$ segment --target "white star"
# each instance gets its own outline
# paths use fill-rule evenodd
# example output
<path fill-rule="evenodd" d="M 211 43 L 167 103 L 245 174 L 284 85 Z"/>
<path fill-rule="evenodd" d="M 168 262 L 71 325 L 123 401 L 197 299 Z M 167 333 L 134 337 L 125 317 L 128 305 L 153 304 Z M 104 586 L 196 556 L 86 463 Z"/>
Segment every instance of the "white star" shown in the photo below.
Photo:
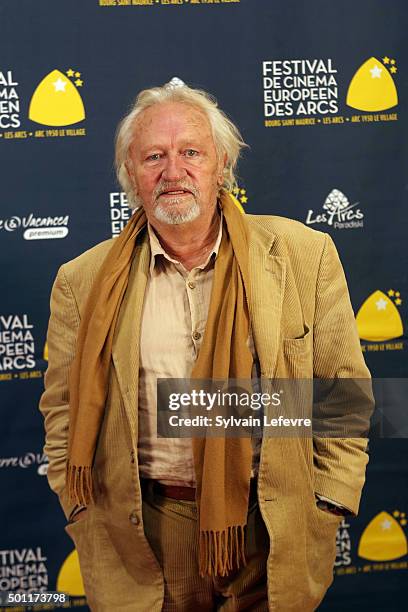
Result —
<path fill-rule="evenodd" d="M 390 530 L 392 525 L 391 521 L 390 521 L 387 519 L 385 519 L 381 524 L 382 529 L 385 530 Z"/>
<path fill-rule="evenodd" d="M 382 298 L 380 298 L 376 303 L 377 310 L 385 310 L 387 305 L 387 301 Z"/>
<path fill-rule="evenodd" d="M 373 78 L 381 78 L 382 69 L 376 65 L 370 70 L 372 77 Z"/>
<path fill-rule="evenodd" d="M 54 87 L 56 92 L 60 91 L 65 92 L 65 88 L 68 82 L 63 80 L 59 77 L 57 81 L 53 82 Z"/>

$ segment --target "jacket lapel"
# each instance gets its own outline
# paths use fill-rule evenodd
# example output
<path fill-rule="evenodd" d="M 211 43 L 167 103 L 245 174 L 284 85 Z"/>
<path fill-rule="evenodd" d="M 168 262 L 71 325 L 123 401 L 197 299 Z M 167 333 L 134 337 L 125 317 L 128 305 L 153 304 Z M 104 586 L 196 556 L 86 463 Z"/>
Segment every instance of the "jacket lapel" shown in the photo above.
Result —
<path fill-rule="evenodd" d="M 286 264 L 283 257 L 272 255 L 272 248 L 276 236 L 256 223 L 250 223 L 250 245 L 249 254 L 250 264 L 251 292 L 249 304 L 249 308 L 254 341 L 260 364 L 262 376 L 270 378 L 274 376 L 279 348 L 281 315 L 286 271 Z"/>
<path fill-rule="evenodd" d="M 145 232 L 143 240 L 135 246 L 135 251 L 129 276 L 128 286 L 119 313 L 112 349 L 112 357 L 130 426 L 133 439 L 137 440 L 138 408 L 138 388 L 140 345 L 140 326 L 145 292 L 149 270 L 150 254 L 149 242 L 147 232 Z"/>

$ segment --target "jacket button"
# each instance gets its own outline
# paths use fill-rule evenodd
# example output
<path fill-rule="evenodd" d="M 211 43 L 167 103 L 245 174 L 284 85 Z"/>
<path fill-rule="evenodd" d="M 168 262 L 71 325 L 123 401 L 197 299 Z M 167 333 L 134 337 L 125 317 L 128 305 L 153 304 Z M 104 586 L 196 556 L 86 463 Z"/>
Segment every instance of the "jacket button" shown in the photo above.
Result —
<path fill-rule="evenodd" d="M 135 510 L 131 512 L 129 516 L 129 519 L 132 524 L 137 525 L 140 523 L 140 520 L 138 515 L 136 511 Z"/>

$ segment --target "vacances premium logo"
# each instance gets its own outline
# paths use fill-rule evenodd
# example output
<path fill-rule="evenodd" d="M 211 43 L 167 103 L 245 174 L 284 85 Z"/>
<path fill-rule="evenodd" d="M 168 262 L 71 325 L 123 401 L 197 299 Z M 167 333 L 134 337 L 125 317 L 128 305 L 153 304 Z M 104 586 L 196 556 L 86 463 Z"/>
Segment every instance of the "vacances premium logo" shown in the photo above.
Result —
<path fill-rule="evenodd" d="M 48 457 L 42 452 L 28 451 L 22 455 L 7 457 L 0 457 L 0 469 L 20 468 L 24 469 L 36 467 L 38 475 L 43 476 L 47 475 L 48 465 Z"/>
<path fill-rule="evenodd" d="M 36 217 L 32 212 L 24 216 L 13 215 L 6 218 L 0 219 L 0 231 L 12 233 L 21 230 L 24 240 L 55 239 L 65 238 L 68 234 L 69 230 L 68 225 L 69 219 L 69 215 L 52 216 L 44 217 Z"/>

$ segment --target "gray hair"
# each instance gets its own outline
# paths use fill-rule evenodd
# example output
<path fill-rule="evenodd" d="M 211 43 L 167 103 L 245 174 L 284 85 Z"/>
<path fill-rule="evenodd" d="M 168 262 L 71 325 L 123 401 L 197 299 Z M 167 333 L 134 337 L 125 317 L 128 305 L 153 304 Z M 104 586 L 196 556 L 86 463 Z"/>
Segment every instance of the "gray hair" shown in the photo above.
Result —
<path fill-rule="evenodd" d="M 180 102 L 195 107 L 203 112 L 207 117 L 211 127 L 218 158 L 226 154 L 227 159 L 223 174 L 223 188 L 232 191 L 237 184 L 236 171 L 237 164 L 242 148 L 247 146 L 243 140 L 239 130 L 235 125 L 218 106 L 216 99 L 203 90 L 191 88 L 178 79 L 174 79 L 169 83 L 160 87 L 156 87 L 144 90 L 139 93 L 129 112 L 120 122 L 116 132 L 115 143 L 115 166 L 117 178 L 122 190 L 126 192 L 130 208 L 136 207 L 139 203 L 133 191 L 133 186 L 126 169 L 126 162 L 128 158 L 129 149 L 134 139 L 134 125 L 137 118 L 142 112 L 153 105 L 168 102 Z"/>

